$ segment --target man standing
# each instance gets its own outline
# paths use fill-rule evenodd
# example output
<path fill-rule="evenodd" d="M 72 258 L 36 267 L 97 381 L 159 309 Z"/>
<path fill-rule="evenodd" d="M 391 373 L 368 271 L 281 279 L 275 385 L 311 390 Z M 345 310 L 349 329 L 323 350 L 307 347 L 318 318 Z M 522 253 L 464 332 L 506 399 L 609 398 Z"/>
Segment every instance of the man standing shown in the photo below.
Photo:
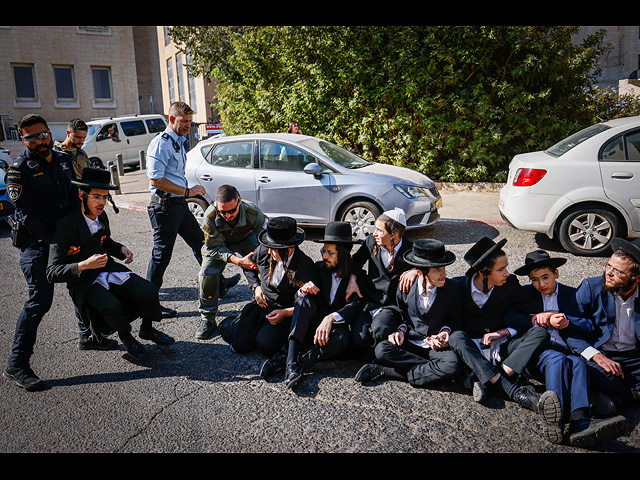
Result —
<path fill-rule="evenodd" d="M 39 324 L 52 305 L 54 286 L 48 282 L 46 275 L 49 247 L 57 222 L 75 208 L 79 208 L 79 199 L 76 187 L 72 185 L 72 168 L 68 161 L 68 156 L 53 150 L 53 139 L 45 119 L 37 115 L 30 114 L 21 119 L 18 126 L 27 151 L 17 158 L 8 170 L 6 180 L 8 193 L 15 206 L 14 245 L 20 249 L 20 265 L 27 283 L 29 296 L 17 321 L 11 354 L 3 376 L 13 381 L 19 386 L 28 390 L 38 390 L 43 388 L 44 384 L 31 369 L 30 364 Z"/>
<path fill-rule="evenodd" d="M 567 330 L 567 342 L 573 351 L 585 358 L 591 370 L 591 384 L 593 389 L 611 395 L 617 403 L 637 405 L 640 400 L 640 353 L 638 342 L 640 335 L 640 304 L 638 298 L 638 284 L 640 280 L 640 240 L 630 242 L 620 238 L 614 238 L 611 242 L 613 252 L 606 265 L 602 276 L 585 279 L 578 288 L 573 301 L 567 306 L 566 314 L 571 323 Z"/>
<path fill-rule="evenodd" d="M 170 261 L 178 233 L 191 248 L 197 261 L 201 263 L 201 249 L 204 237 L 198 222 L 188 208 L 185 199 L 191 196 L 205 195 L 205 189 L 200 184 L 189 189 L 185 175 L 186 154 L 185 147 L 186 137 L 191 127 L 193 111 L 185 102 L 174 102 L 169 109 L 169 124 L 163 133 L 157 136 L 150 142 L 147 152 L 147 174 L 150 180 L 151 201 L 148 207 L 148 213 L 153 230 L 154 245 L 146 277 L 160 289 L 164 273 Z M 177 316 L 175 310 L 162 307 L 164 318 Z"/>
<path fill-rule="evenodd" d="M 195 336 L 200 339 L 208 339 L 213 336 L 217 327 L 216 318 L 221 291 L 225 291 L 238 282 L 240 275 L 224 280 L 222 274 L 227 263 L 232 263 L 246 270 L 257 270 L 257 265 L 252 258 L 254 251 L 258 246 L 258 234 L 266 228 L 267 218 L 257 206 L 250 202 L 242 200 L 236 188 L 230 185 L 222 185 L 217 189 L 214 205 L 209 206 L 205 213 L 202 228 L 204 232 L 204 244 L 202 248 L 202 263 L 199 278 L 199 309 L 204 323 Z"/>
<path fill-rule="evenodd" d="M 69 122 L 66 134 L 67 136 L 63 142 L 54 141 L 54 149 L 68 153 L 72 157 L 73 170 L 75 178 L 81 178 L 83 168 L 88 167 L 88 156 L 85 151 L 81 148 L 84 143 L 88 132 L 88 128 L 85 122 L 78 118 L 74 118 Z"/>

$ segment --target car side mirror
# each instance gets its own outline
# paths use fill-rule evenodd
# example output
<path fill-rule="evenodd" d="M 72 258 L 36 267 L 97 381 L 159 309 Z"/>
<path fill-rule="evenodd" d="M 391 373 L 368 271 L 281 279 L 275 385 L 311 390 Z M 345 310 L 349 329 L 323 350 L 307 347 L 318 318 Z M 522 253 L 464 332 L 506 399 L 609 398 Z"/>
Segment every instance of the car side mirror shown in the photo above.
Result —
<path fill-rule="evenodd" d="M 316 178 L 320 178 L 322 175 L 322 166 L 316 163 L 310 163 L 304 167 L 304 172 L 312 175 Z"/>

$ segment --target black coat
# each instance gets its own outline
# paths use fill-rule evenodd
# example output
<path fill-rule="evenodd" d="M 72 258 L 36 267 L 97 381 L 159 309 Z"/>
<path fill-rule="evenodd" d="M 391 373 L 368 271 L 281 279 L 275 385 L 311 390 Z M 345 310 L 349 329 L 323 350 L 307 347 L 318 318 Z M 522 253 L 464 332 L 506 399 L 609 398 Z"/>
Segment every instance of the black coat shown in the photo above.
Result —
<path fill-rule="evenodd" d="M 369 235 L 352 257 L 352 271 L 358 276 L 363 300 L 363 311 L 369 311 L 381 306 L 395 303 L 395 294 L 401 274 L 413 268 L 403 260 L 404 253 L 412 249 L 412 242 L 403 237 L 401 246 L 394 260 L 394 266 L 391 272 L 383 265 L 381 249 L 380 247 L 374 255 L 376 244 L 374 235 Z M 367 273 L 363 270 L 367 263 Z"/>
<path fill-rule="evenodd" d="M 360 312 L 362 307 L 360 299 L 356 294 L 352 295 L 348 302 L 346 299 L 346 290 L 349 282 L 349 278 L 342 278 L 340 282 L 335 296 L 332 303 L 330 300 L 330 295 L 332 283 L 332 274 L 322 268 L 323 261 L 315 262 L 315 275 L 319 283 L 315 285 L 319 288 L 319 293 L 309 296 L 315 300 L 318 310 L 318 316 L 321 320 L 325 316 L 334 312 L 338 313 L 346 323 L 350 323 L 353 318 Z"/>

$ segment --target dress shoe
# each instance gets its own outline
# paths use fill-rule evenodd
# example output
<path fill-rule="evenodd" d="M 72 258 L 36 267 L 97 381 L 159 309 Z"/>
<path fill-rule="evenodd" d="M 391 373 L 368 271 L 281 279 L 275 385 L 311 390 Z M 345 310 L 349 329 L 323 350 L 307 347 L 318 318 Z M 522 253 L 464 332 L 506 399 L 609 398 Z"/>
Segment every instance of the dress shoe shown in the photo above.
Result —
<path fill-rule="evenodd" d="M 527 386 L 519 387 L 514 392 L 512 400 L 522 407 L 530 410 L 536 413 L 540 413 L 539 406 L 541 395 L 536 392 L 531 387 Z"/>
<path fill-rule="evenodd" d="M 626 418 L 619 416 L 609 418 L 599 419 L 586 417 L 576 421 L 571 421 L 569 432 L 569 444 L 576 447 L 587 448 L 598 442 L 609 441 L 617 438 L 626 433 L 628 426 Z"/>
<path fill-rule="evenodd" d="M 81 336 L 78 341 L 78 348 L 81 350 L 100 350 L 104 351 L 111 350 L 116 350 L 118 347 L 118 343 L 116 340 L 105 337 L 98 339 L 92 336 L 87 337 Z"/>
<path fill-rule="evenodd" d="M 13 367 L 7 366 L 3 372 L 3 376 L 17 384 L 19 386 L 29 391 L 35 391 L 43 389 L 45 385 L 43 381 L 39 379 L 29 366 L 25 367 Z"/>
<path fill-rule="evenodd" d="M 354 378 L 356 382 L 362 383 L 370 381 L 374 381 L 379 379 L 383 377 L 383 366 L 378 364 L 371 363 L 369 364 L 365 364 L 356 374 Z"/>
<path fill-rule="evenodd" d="M 613 398 L 603 393 L 595 391 L 591 391 L 590 396 L 590 402 L 594 410 L 598 416 L 603 417 L 608 417 L 612 416 L 616 413 L 617 409 L 617 405 Z"/>
<path fill-rule="evenodd" d="M 177 316 L 177 311 L 173 309 L 167 307 L 161 306 L 161 313 L 162 311 L 161 317 L 164 318 L 173 318 Z"/>
<path fill-rule="evenodd" d="M 154 342 L 156 344 L 163 346 L 167 346 L 175 343 L 175 340 L 170 336 L 152 327 L 148 328 L 141 328 L 139 332 L 140 338 Z"/>
<path fill-rule="evenodd" d="M 262 378 L 266 378 L 285 369 L 286 360 L 286 356 L 282 353 L 276 353 L 273 357 L 265 360 L 261 366 L 260 375 Z"/>
<path fill-rule="evenodd" d="M 196 338 L 203 340 L 211 339 L 215 334 L 217 329 L 217 325 L 215 321 L 205 320 L 200 327 L 196 332 Z"/>
<path fill-rule="evenodd" d="M 303 375 L 303 371 L 302 367 L 299 363 L 295 362 L 290 364 L 286 366 L 285 382 L 285 386 L 291 390 L 301 379 Z"/>
<path fill-rule="evenodd" d="M 219 298 L 224 298 L 227 294 L 230 289 L 236 285 L 237 285 L 240 279 L 240 274 L 237 274 L 229 278 L 225 278 L 223 277 L 220 285 Z"/>
<path fill-rule="evenodd" d="M 545 422 L 543 426 L 543 435 L 546 440 L 555 444 L 561 444 L 564 439 L 564 425 L 562 422 L 562 407 L 559 398 L 555 392 L 548 390 L 541 395 L 538 405 L 538 409 Z"/>
<path fill-rule="evenodd" d="M 134 361 L 140 361 L 144 359 L 146 355 L 144 347 L 129 333 L 119 333 L 119 337 L 124 346 L 127 353 Z"/>

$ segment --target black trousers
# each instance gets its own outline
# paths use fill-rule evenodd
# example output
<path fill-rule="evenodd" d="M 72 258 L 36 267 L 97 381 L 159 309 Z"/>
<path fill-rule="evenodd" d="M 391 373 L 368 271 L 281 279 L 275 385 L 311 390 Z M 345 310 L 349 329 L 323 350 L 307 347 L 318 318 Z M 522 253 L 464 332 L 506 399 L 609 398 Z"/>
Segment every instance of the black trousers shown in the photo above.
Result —
<path fill-rule="evenodd" d="M 535 361 L 544 348 L 548 341 L 548 333 L 544 327 L 535 326 L 520 336 L 512 337 L 501 345 L 500 349 L 501 363 L 508 366 L 518 374 L 522 374 L 531 361 Z M 481 383 L 485 384 L 496 375 L 503 372 L 498 366 L 494 365 L 485 357 L 480 349 L 470 336 L 465 331 L 457 330 L 450 335 L 450 346 L 463 362 L 468 367 L 473 371 Z"/>
<path fill-rule="evenodd" d="M 607 351 L 603 352 L 608 358 L 621 364 L 624 375 L 624 378 L 605 372 L 595 361 L 587 361 L 590 373 L 591 387 L 596 390 L 620 397 L 623 402 L 628 403 L 634 400 L 631 390 L 640 390 L 640 349 L 635 349 L 628 352 L 617 352 Z"/>
<path fill-rule="evenodd" d="M 131 272 L 129 279 L 121 285 L 109 284 L 109 290 L 105 289 L 102 285 L 94 283 L 87 293 L 85 300 L 88 307 L 99 315 L 113 331 L 120 333 L 131 333 L 130 323 L 136 316 L 131 314 L 130 307 L 134 305 L 137 313 L 142 319 L 141 329 L 152 327 L 152 322 L 161 320 L 161 308 L 158 297 L 158 288 L 152 283 Z"/>
<path fill-rule="evenodd" d="M 328 338 L 328 342 L 322 346 L 314 344 L 314 338 L 316 330 L 326 315 L 333 312 L 323 312 L 319 311 L 317 304 L 313 295 L 308 294 L 300 296 L 296 299 L 289 338 L 297 340 L 302 346 L 301 356 L 307 359 L 305 363 L 305 367 L 309 368 L 313 363 L 334 357 L 346 351 L 349 346 L 350 334 L 345 324 L 334 324 Z M 288 358 L 289 363 L 295 360 Z"/>

